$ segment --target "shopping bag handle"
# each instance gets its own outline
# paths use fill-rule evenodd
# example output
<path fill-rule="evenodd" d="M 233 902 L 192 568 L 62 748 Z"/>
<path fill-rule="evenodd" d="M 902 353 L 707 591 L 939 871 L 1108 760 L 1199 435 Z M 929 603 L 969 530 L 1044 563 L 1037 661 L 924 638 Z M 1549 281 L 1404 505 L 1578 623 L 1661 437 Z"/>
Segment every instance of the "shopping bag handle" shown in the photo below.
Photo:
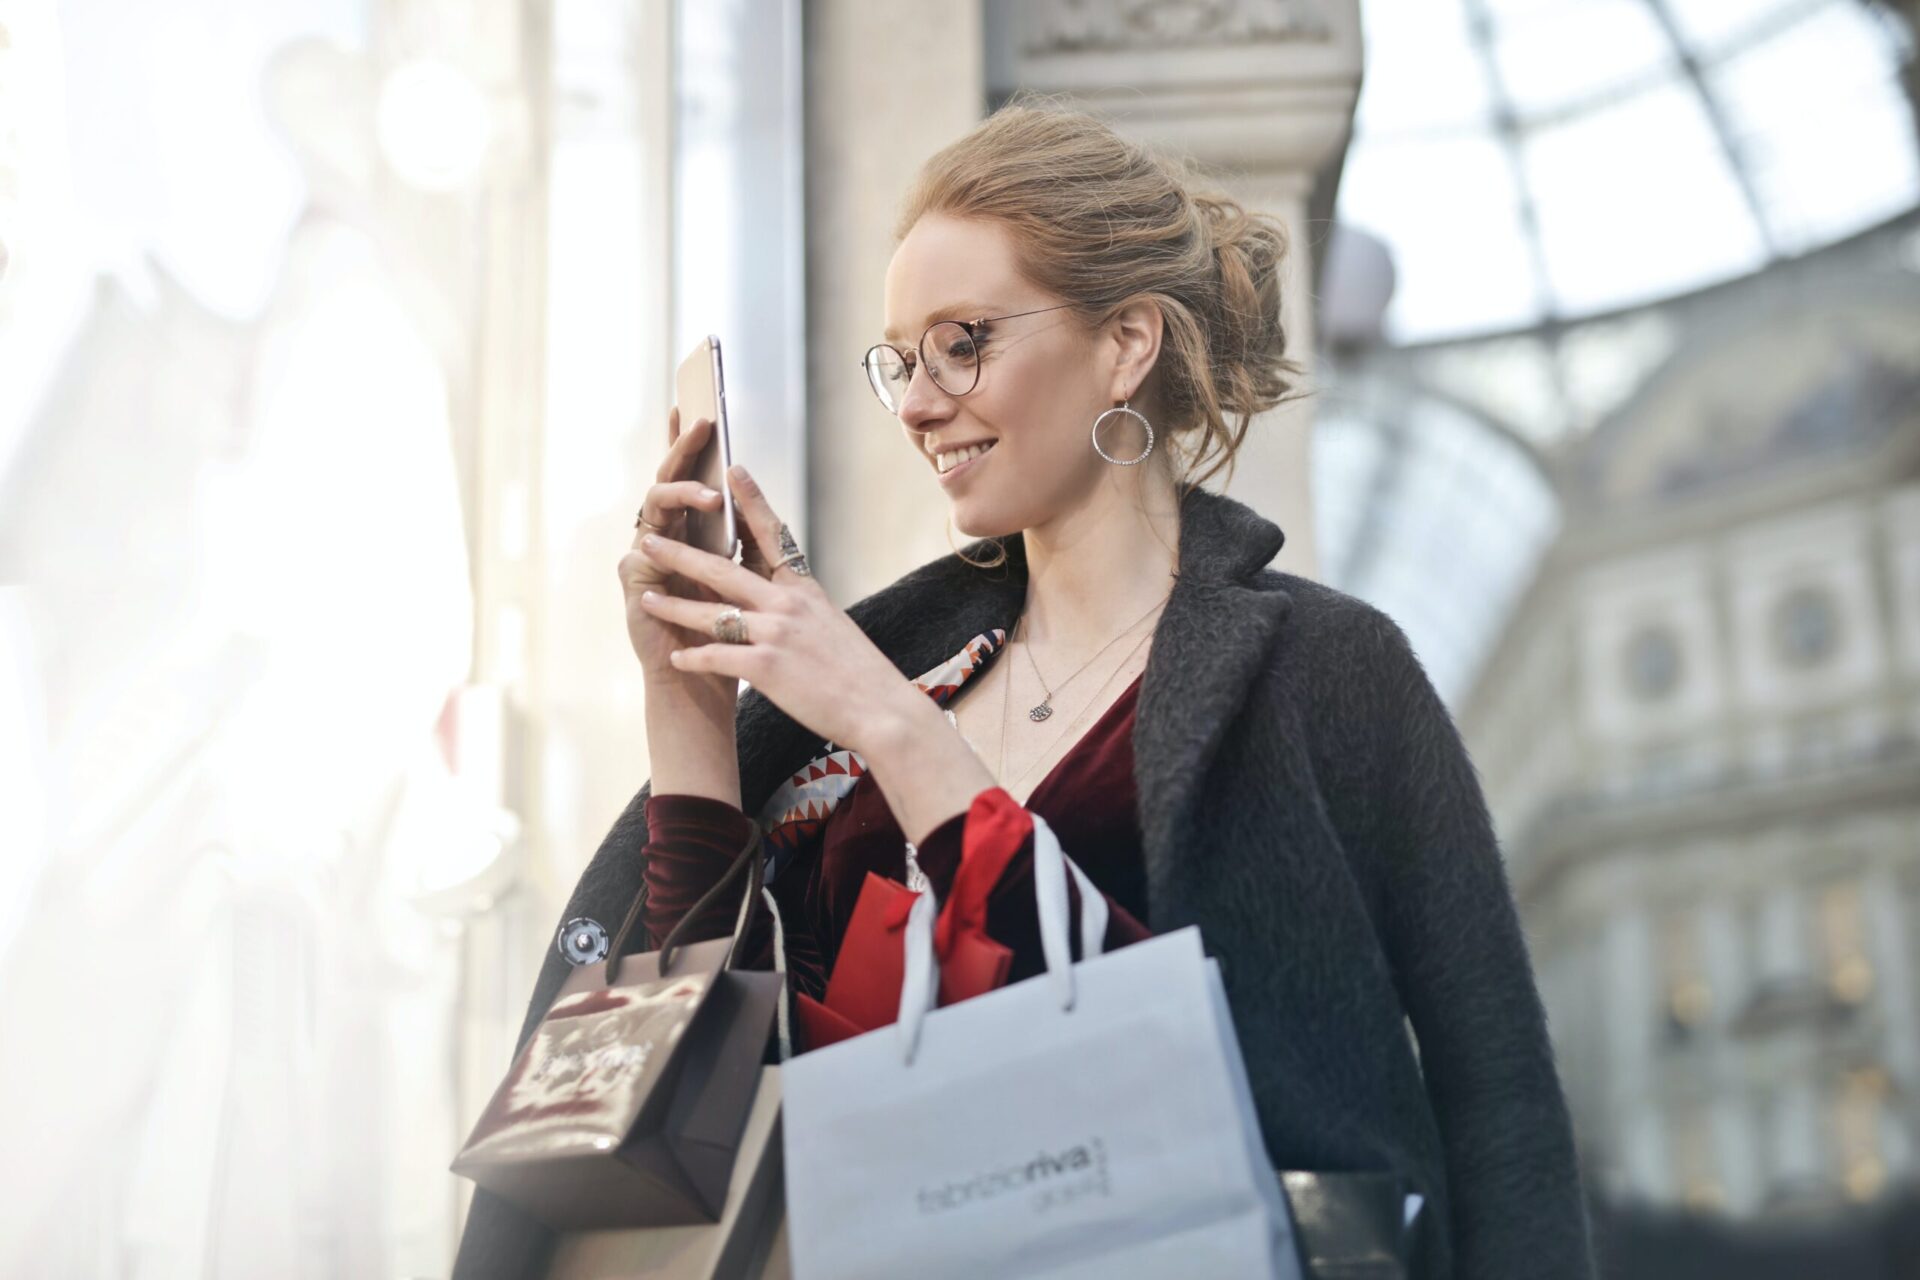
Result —
<path fill-rule="evenodd" d="M 1100 954 L 1106 930 L 1108 913 L 1106 900 L 1079 867 L 1066 857 L 1054 832 L 1040 815 L 1032 814 L 1035 826 L 1034 853 L 1035 887 L 1042 948 L 1051 981 L 1064 1011 L 1073 1007 L 1072 959 L 1068 941 L 1069 907 L 1066 883 L 1068 872 L 1072 874 L 1081 896 L 1082 955 L 1090 959 Z"/>
<path fill-rule="evenodd" d="M 1069 934 L 1069 908 L 1065 879 L 1071 874 L 1080 894 L 1081 957 L 1089 960 L 1102 954 L 1109 915 L 1106 899 L 1076 863 L 1066 857 L 1053 830 L 1041 815 L 1028 811 L 1034 826 L 1034 880 L 1043 954 L 1050 979 L 1063 1011 L 1071 1011 L 1075 1000 Z M 905 963 L 897 1030 L 904 1063 L 911 1064 L 917 1050 L 921 1024 L 937 1002 L 939 979 L 933 936 L 938 909 L 931 890 L 920 893 L 910 909 L 905 930 Z"/>
<path fill-rule="evenodd" d="M 681 945 L 683 931 L 723 894 L 743 871 L 750 871 L 750 877 L 722 968 L 734 968 L 741 942 L 747 931 L 764 883 L 765 857 L 760 826 L 756 821 L 747 842 L 722 877 L 687 910 L 662 942 L 657 955 L 657 977 L 666 977 L 674 955 Z M 605 968 L 605 982 L 609 987 L 615 983 L 628 938 L 638 925 L 647 896 L 643 885 L 609 944 Z"/>

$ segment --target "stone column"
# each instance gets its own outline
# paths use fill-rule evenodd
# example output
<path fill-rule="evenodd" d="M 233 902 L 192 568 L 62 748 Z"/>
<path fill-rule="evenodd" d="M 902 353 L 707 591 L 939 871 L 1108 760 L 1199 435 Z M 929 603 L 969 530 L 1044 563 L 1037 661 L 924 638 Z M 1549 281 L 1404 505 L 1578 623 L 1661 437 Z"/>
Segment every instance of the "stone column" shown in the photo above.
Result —
<path fill-rule="evenodd" d="M 1617 882 L 1632 895 L 1622 894 L 1622 908 L 1605 923 L 1601 972 L 1606 975 L 1598 1013 L 1604 1027 L 1606 1119 L 1623 1135 L 1616 1172 L 1624 1181 L 1624 1188 L 1658 1198 L 1670 1189 L 1671 1170 L 1665 1135 L 1669 1122 L 1655 1103 L 1653 1060 L 1659 981 L 1654 967 L 1655 937 L 1650 911 L 1638 903 L 1639 886 L 1623 876 Z"/>
<path fill-rule="evenodd" d="M 1768 887 L 1759 905 L 1757 951 L 1754 962 L 1760 986 L 1793 984 L 1807 980 L 1814 972 L 1808 944 L 1807 906 L 1800 888 L 1792 883 L 1777 883 Z"/>
<path fill-rule="evenodd" d="M 987 0 L 987 75 L 995 101 L 1020 88 L 1070 94 L 1082 108 L 1105 117 L 1126 136 L 1196 159 L 1218 186 L 1253 209 L 1281 216 L 1294 234 L 1283 305 L 1290 353 L 1311 371 L 1314 340 L 1310 293 L 1313 244 L 1306 217 L 1317 179 L 1347 144 L 1363 59 L 1356 0 Z M 1316 567 L 1308 456 L 1311 409 L 1297 402 L 1254 420 L 1227 491 L 1279 522 L 1288 538 L 1276 566 L 1310 576 Z"/>
<path fill-rule="evenodd" d="M 1914 1136 L 1920 1129 L 1920 1107 L 1914 1100 L 1915 1087 L 1920 1083 L 1920 998 L 1916 997 L 1915 966 L 1920 959 L 1909 922 L 1916 917 L 1902 909 L 1911 900 L 1904 896 L 1894 866 L 1884 864 L 1871 868 L 1864 877 L 1862 894 L 1867 920 L 1867 941 L 1873 965 L 1876 1011 L 1885 1026 L 1883 1064 L 1892 1079 L 1889 1106 L 1895 1111 L 1890 1124 L 1883 1123 L 1882 1139 L 1889 1175 L 1911 1177 L 1916 1170 Z"/>
<path fill-rule="evenodd" d="M 951 549 L 938 514 L 945 501 L 929 484 L 923 462 L 867 386 L 858 361 L 884 325 L 884 275 L 894 248 L 892 226 L 901 199 L 925 158 L 970 130 L 983 117 L 982 22 L 978 0 L 909 8 L 874 0 L 823 0 L 805 6 L 807 192 L 809 556 L 818 577 L 835 600 L 844 606 Z"/>

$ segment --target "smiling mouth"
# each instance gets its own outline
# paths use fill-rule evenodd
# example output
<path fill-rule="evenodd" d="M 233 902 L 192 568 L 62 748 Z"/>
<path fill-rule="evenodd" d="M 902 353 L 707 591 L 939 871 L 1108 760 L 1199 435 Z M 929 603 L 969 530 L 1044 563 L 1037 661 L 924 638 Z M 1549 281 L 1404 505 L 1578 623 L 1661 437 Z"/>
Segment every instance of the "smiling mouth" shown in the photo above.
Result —
<path fill-rule="evenodd" d="M 947 474 L 966 462 L 983 456 L 997 445 L 997 441 L 988 441 L 980 445 L 957 451 L 940 453 L 933 460 L 936 470 L 941 475 Z"/>

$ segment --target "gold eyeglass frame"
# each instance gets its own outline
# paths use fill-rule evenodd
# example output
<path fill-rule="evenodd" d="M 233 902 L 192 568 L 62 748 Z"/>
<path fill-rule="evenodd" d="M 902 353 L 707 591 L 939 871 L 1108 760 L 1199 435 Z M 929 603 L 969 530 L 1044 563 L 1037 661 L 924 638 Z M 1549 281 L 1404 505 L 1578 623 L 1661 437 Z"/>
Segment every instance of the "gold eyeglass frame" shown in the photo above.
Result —
<path fill-rule="evenodd" d="M 953 391 L 940 384 L 924 354 L 925 340 L 935 327 L 948 324 L 958 325 L 967 333 L 969 340 L 977 344 L 981 340 L 975 328 L 994 322 L 1073 307 L 1073 302 L 1023 312 L 976 318 L 972 320 L 945 319 L 937 320 L 928 325 L 915 345 L 916 363 L 909 369 L 907 386 L 909 390 L 919 367 L 929 367 L 929 376 L 942 391 L 956 398 L 969 394 L 978 386 L 981 366 L 977 357 L 973 363 L 973 380 L 965 390 Z M 893 352 L 902 364 L 906 365 L 906 353 L 893 343 L 879 342 L 869 348 L 858 363 L 866 375 L 869 387 L 890 413 L 898 417 L 899 409 L 890 407 L 876 382 L 871 363 L 875 352 L 884 348 Z M 903 390 L 900 403 L 904 406 L 905 394 Z"/>

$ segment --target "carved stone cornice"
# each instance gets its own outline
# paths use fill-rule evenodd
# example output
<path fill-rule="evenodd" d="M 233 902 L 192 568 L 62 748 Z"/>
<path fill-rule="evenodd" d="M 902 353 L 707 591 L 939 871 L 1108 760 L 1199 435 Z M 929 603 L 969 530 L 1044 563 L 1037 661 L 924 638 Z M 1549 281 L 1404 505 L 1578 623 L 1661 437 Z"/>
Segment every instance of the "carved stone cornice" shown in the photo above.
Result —
<path fill-rule="evenodd" d="M 1357 0 L 986 0 L 989 102 L 1022 88 L 1069 95 L 1080 106 L 1111 119 L 1129 135 L 1188 154 L 1203 164 L 1248 174 L 1291 175 L 1307 185 L 1347 139 L 1360 79 L 1362 53 Z"/>
<path fill-rule="evenodd" d="M 1320 0 L 1054 0 L 1021 5 L 1022 25 L 1018 48 L 1025 57 L 1063 53 L 1331 40 L 1335 30 Z"/>

